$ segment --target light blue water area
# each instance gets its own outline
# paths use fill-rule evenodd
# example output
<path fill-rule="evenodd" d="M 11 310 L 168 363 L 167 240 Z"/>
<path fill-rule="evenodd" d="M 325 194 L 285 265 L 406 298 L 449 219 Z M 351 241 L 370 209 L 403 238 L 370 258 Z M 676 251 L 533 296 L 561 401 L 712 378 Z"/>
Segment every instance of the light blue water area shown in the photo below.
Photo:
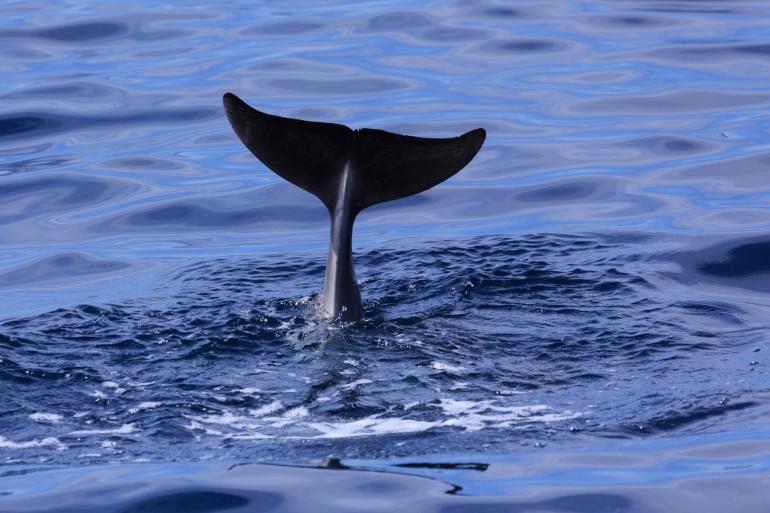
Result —
<path fill-rule="evenodd" d="M 766 511 L 770 471 L 767 432 L 686 437 L 627 443 L 613 446 L 565 450 L 522 451 L 502 457 L 455 455 L 423 460 L 354 461 L 354 467 L 340 466 L 321 468 L 226 462 L 106 465 L 65 469 L 40 466 L 8 467 L 0 478 L 0 502 L 8 511 L 89 512 L 163 512 L 167 511 L 300 512 L 304 511 L 377 512 L 396 508 L 405 512 L 536 512 L 593 513 L 598 511 L 659 513 L 675 511 Z"/>
<path fill-rule="evenodd" d="M 405 2 L 3 2 L 0 6 L 0 396 L 0 463 L 12 466 L 241 461 L 313 464 L 328 455 L 368 462 L 471 454 L 515 460 L 522 451 L 604 451 L 613 441 L 638 442 L 644 453 L 671 441 L 757 431 L 768 421 L 770 308 L 770 4 L 762 0 L 464 1 Z M 356 222 L 354 248 L 366 319 L 347 327 L 317 319 L 313 310 L 324 272 L 329 217 L 318 199 L 272 174 L 243 147 L 226 120 L 220 98 L 229 90 L 271 114 L 428 137 L 448 137 L 483 126 L 488 137 L 479 155 L 455 177 L 424 193 L 364 210 Z"/>

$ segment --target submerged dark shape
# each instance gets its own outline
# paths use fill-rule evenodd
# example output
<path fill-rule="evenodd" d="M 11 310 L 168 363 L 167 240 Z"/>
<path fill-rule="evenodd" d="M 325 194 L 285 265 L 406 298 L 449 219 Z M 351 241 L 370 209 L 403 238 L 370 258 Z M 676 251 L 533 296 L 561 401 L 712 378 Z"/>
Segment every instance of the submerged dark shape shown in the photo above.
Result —
<path fill-rule="evenodd" d="M 396 464 L 393 466 L 404 468 L 427 469 L 458 470 L 469 470 L 481 472 L 485 472 L 489 468 L 489 464 L 485 463 L 448 463 L 444 462 L 440 463 L 420 462 L 415 462 L 413 463 L 404 463 Z"/>
<path fill-rule="evenodd" d="M 352 261 L 352 229 L 357 214 L 369 206 L 423 192 L 451 177 L 468 164 L 481 148 L 485 138 L 485 131 L 479 127 L 458 137 L 445 139 L 412 137 L 369 128 L 353 130 L 343 125 L 278 117 L 257 111 L 229 92 L 223 98 L 226 114 L 235 132 L 248 149 L 269 168 L 283 178 L 317 196 L 328 209 L 331 219 L 331 235 L 322 301 L 323 315 L 350 321 L 362 318 L 362 304 Z"/>

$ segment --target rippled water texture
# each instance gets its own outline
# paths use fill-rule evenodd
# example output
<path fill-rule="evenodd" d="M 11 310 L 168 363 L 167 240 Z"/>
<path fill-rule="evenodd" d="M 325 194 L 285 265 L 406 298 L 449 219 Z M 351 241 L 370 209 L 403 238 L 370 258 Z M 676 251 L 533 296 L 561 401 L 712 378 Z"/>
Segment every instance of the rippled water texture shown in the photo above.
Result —
<path fill-rule="evenodd" d="M 660 439 L 753 429 L 767 421 L 770 387 L 767 358 L 770 311 L 770 91 L 770 5 L 764 1 L 570 1 L 497 3 L 479 2 L 235 3 L 3 2 L 0 9 L 0 464 L 229 460 L 313 462 L 328 454 L 361 459 L 458 453 L 513 454 L 523 449 L 585 447 L 621 438 Z M 367 319 L 344 327 L 315 319 L 312 307 L 322 283 L 329 220 L 319 201 L 271 174 L 244 149 L 224 119 L 220 96 L 230 90 L 269 113 L 426 136 L 451 136 L 481 125 L 489 134 L 479 157 L 453 179 L 423 194 L 366 210 L 356 224 L 355 250 Z"/>
<path fill-rule="evenodd" d="M 526 452 L 499 458 L 484 457 L 491 463 L 461 462 L 455 459 L 428 462 L 395 460 L 387 466 L 381 464 L 351 469 L 319 469 L 269 465 L 210 463 L 121 465 L 78 468 L 69 470 L 30 468 L 23 472 L 13 469 L 0 475 L 0 495 L 10 488 L 13 492 L 0 499 L 0 505 L 13 512 L 84 513 L 155 513 L 168 512 L 209 513 L 225 511 L 234 513 L 332 511 L 343 513 L 381 512 L 396 509 L 405 513 L 531 513 L 548 511 L 556 513 L 639 512 L 647 513 L 749 511 L 766 511 L 769 445 L 766 432 L 759 438 L 732 436 L 681 438 L 664 442 L 625 444 L 612 448 Z M 402 474 L 430 475 L 431 479 Z"/>

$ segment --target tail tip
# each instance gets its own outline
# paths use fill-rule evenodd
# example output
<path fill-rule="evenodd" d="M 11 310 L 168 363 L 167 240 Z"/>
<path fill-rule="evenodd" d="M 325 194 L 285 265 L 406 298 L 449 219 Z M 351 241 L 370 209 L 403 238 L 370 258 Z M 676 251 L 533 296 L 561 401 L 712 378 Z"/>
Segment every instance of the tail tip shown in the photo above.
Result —
<path fill-rule="evenodd" d="M 239 98 L 234 94 L 230 92 L 226 92 L 222 97 L 223 103 L 226 106 L 235 102 L 240 101 L 240 98 Z"/>
<path fill-rule="evenodd" d="M 474 154 L 478 152 L 484 144 L 486 137 L 486 130 L 480 127 L 475 129 L 471 130 L 462 136 L 463 137 L 470 142 L 470 146 L 475 149 Z"/>

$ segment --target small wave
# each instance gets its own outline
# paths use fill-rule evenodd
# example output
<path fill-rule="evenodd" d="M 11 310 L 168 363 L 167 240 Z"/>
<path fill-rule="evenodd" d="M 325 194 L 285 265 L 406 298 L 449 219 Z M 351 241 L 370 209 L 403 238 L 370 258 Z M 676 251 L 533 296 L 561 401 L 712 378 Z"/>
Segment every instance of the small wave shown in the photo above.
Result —
<path fill-rule="evenodd" d="M 0 448 L 7 449 L 25 449 L 45 447 L 52 447 L 58 450 L 66 450 L 67 446 L 61 442 L 58 438 L 52 437 L 48 437 L 41 439 L 37 439 L 21 442 L 15 442 L 0 435 Z"/>
<path fill-rule="evenodd" d="M 168 269 L 156 286 L 157 297 L 110 305 L 85 304 L 0 323 L 0 379 L 10 387 L 9 396 L 57 387 L 57 401 L 42 393 L 31 408 L 9 404 L 6 436 L 28 437 L 31 424 L 35 441 L 54 437 L 67 441 L 69 452 L 147 458 L 173 440 L 180 451 L 195 444 L 229 454 L 277 455 L 296 440 L 304 440 L 303 451 L 328 453 L 331 444 L 355 438 L 366 452 L 430 451 L 437 440 L 467 452 L 483 443 L 508 447 L 532 441 L 566 443 L 576 434 L 603 436 L 642 436 L 700 429 L 739 415 L 756 415 L 763 403 L 744 397 L 767 372 L 759 357 L 761 331 L 747 329 L 763 318 L 760 307 L 706 296 L 670 294 L 668 277 L 671 255 L 661 255 L 648 236 L 543 235 L 476 238 L 450 244 L 428 241 L 392 250 L 377 249 L 357 255 L 366 312 L 365 320 L 349 325 L 319 322 L 308 307 L 323 279 L 324 262 L 315 255 L 271 256 L 196 259 Z M 716 396 L 747 406 L 693 422 L 665 422 L 678 412 L 724 410 L 711 404 Z M 663 382 L 638 387 L 638 377 L 672 368 L 678 369 Z M 689 267 L 697 271 L 712 255 L 705 250 Z M 41 414 L 55 411 L 62 423 L 48 422 Z M 736 375 L 751 375 L 752 379 L 727 387 Z M 400 446 L 387 443 L 388 437 L 398 437 Z"/>
<path fill-rule="evenodd" d="M 682 268 L 680 273 L 668 273 L 682 281 L 690 283 L 703 283 L 717 286 L 742 288 L 764 293 L 770 292 L 770 237 L 753 235 L 748 237 L 723 240 L 707 246 L 692 250 L 678 251 L 666 254 L 665 258 L 678 263 Z M 726 306 L 726 310 L 736 310 L 735 307 Z"/>
<path fill-rule="evenodd" d="M 424 404 L 422 410 L 426 418 L 438 412 L 439 418 L 432 420 L 393 417 L 386 414 L 380 414 L 350 421 L 333 421 L 317 422 L 306 407 L 285 408 L 278 400 L 253 411 L 247 416 L 229 412 L 214 415 L 192 416 L 187 428 L 193 431 L 204 431 L 210 434 L 238 439 L 336 439 L 423 432 L 442 427 L 458 429 L 471 432 L 486 429 L 510 429 L 528 424 L 560 422 L 579 418 L 582 414 L 575 412 L 555 412 L 546 405 L 514 406 L 501 405 L 494 401 L 468 401 L 448 399 L 441 399 L 435 404 Z M 353 382 L 353 386 L 341 386 L 342 389 L 352 390 L 361 383 Z M 220 427 L 210 429 L 211 425 Z"/>
<path fill-rule="evenodd" d="M 50 424 L 59 424 L 63 421 L 63 416 L 59 414 L 51 413 L 35 412 L 37 413 L 30 414 L 29 417 L 32 421 Z"/>
<path fill-rule="evenodd" d="M 129 413 L 135 414 L 143 411 L 155 409 L 160 407 L 164 404 L 159 401 L 146 401 L 139 403 L 136 407 L 128 409 Z"/>
<path fill-rule="evenodd" d="M 124 424 L 119 427 L 110 429 L 94 429 L 78 430 L 69 432 L 67 436 L 86 436 L 109 435 L 119 435 L 136 433 L 137 429 L 134 424 L 128 423 L 130 424 Z"/>

